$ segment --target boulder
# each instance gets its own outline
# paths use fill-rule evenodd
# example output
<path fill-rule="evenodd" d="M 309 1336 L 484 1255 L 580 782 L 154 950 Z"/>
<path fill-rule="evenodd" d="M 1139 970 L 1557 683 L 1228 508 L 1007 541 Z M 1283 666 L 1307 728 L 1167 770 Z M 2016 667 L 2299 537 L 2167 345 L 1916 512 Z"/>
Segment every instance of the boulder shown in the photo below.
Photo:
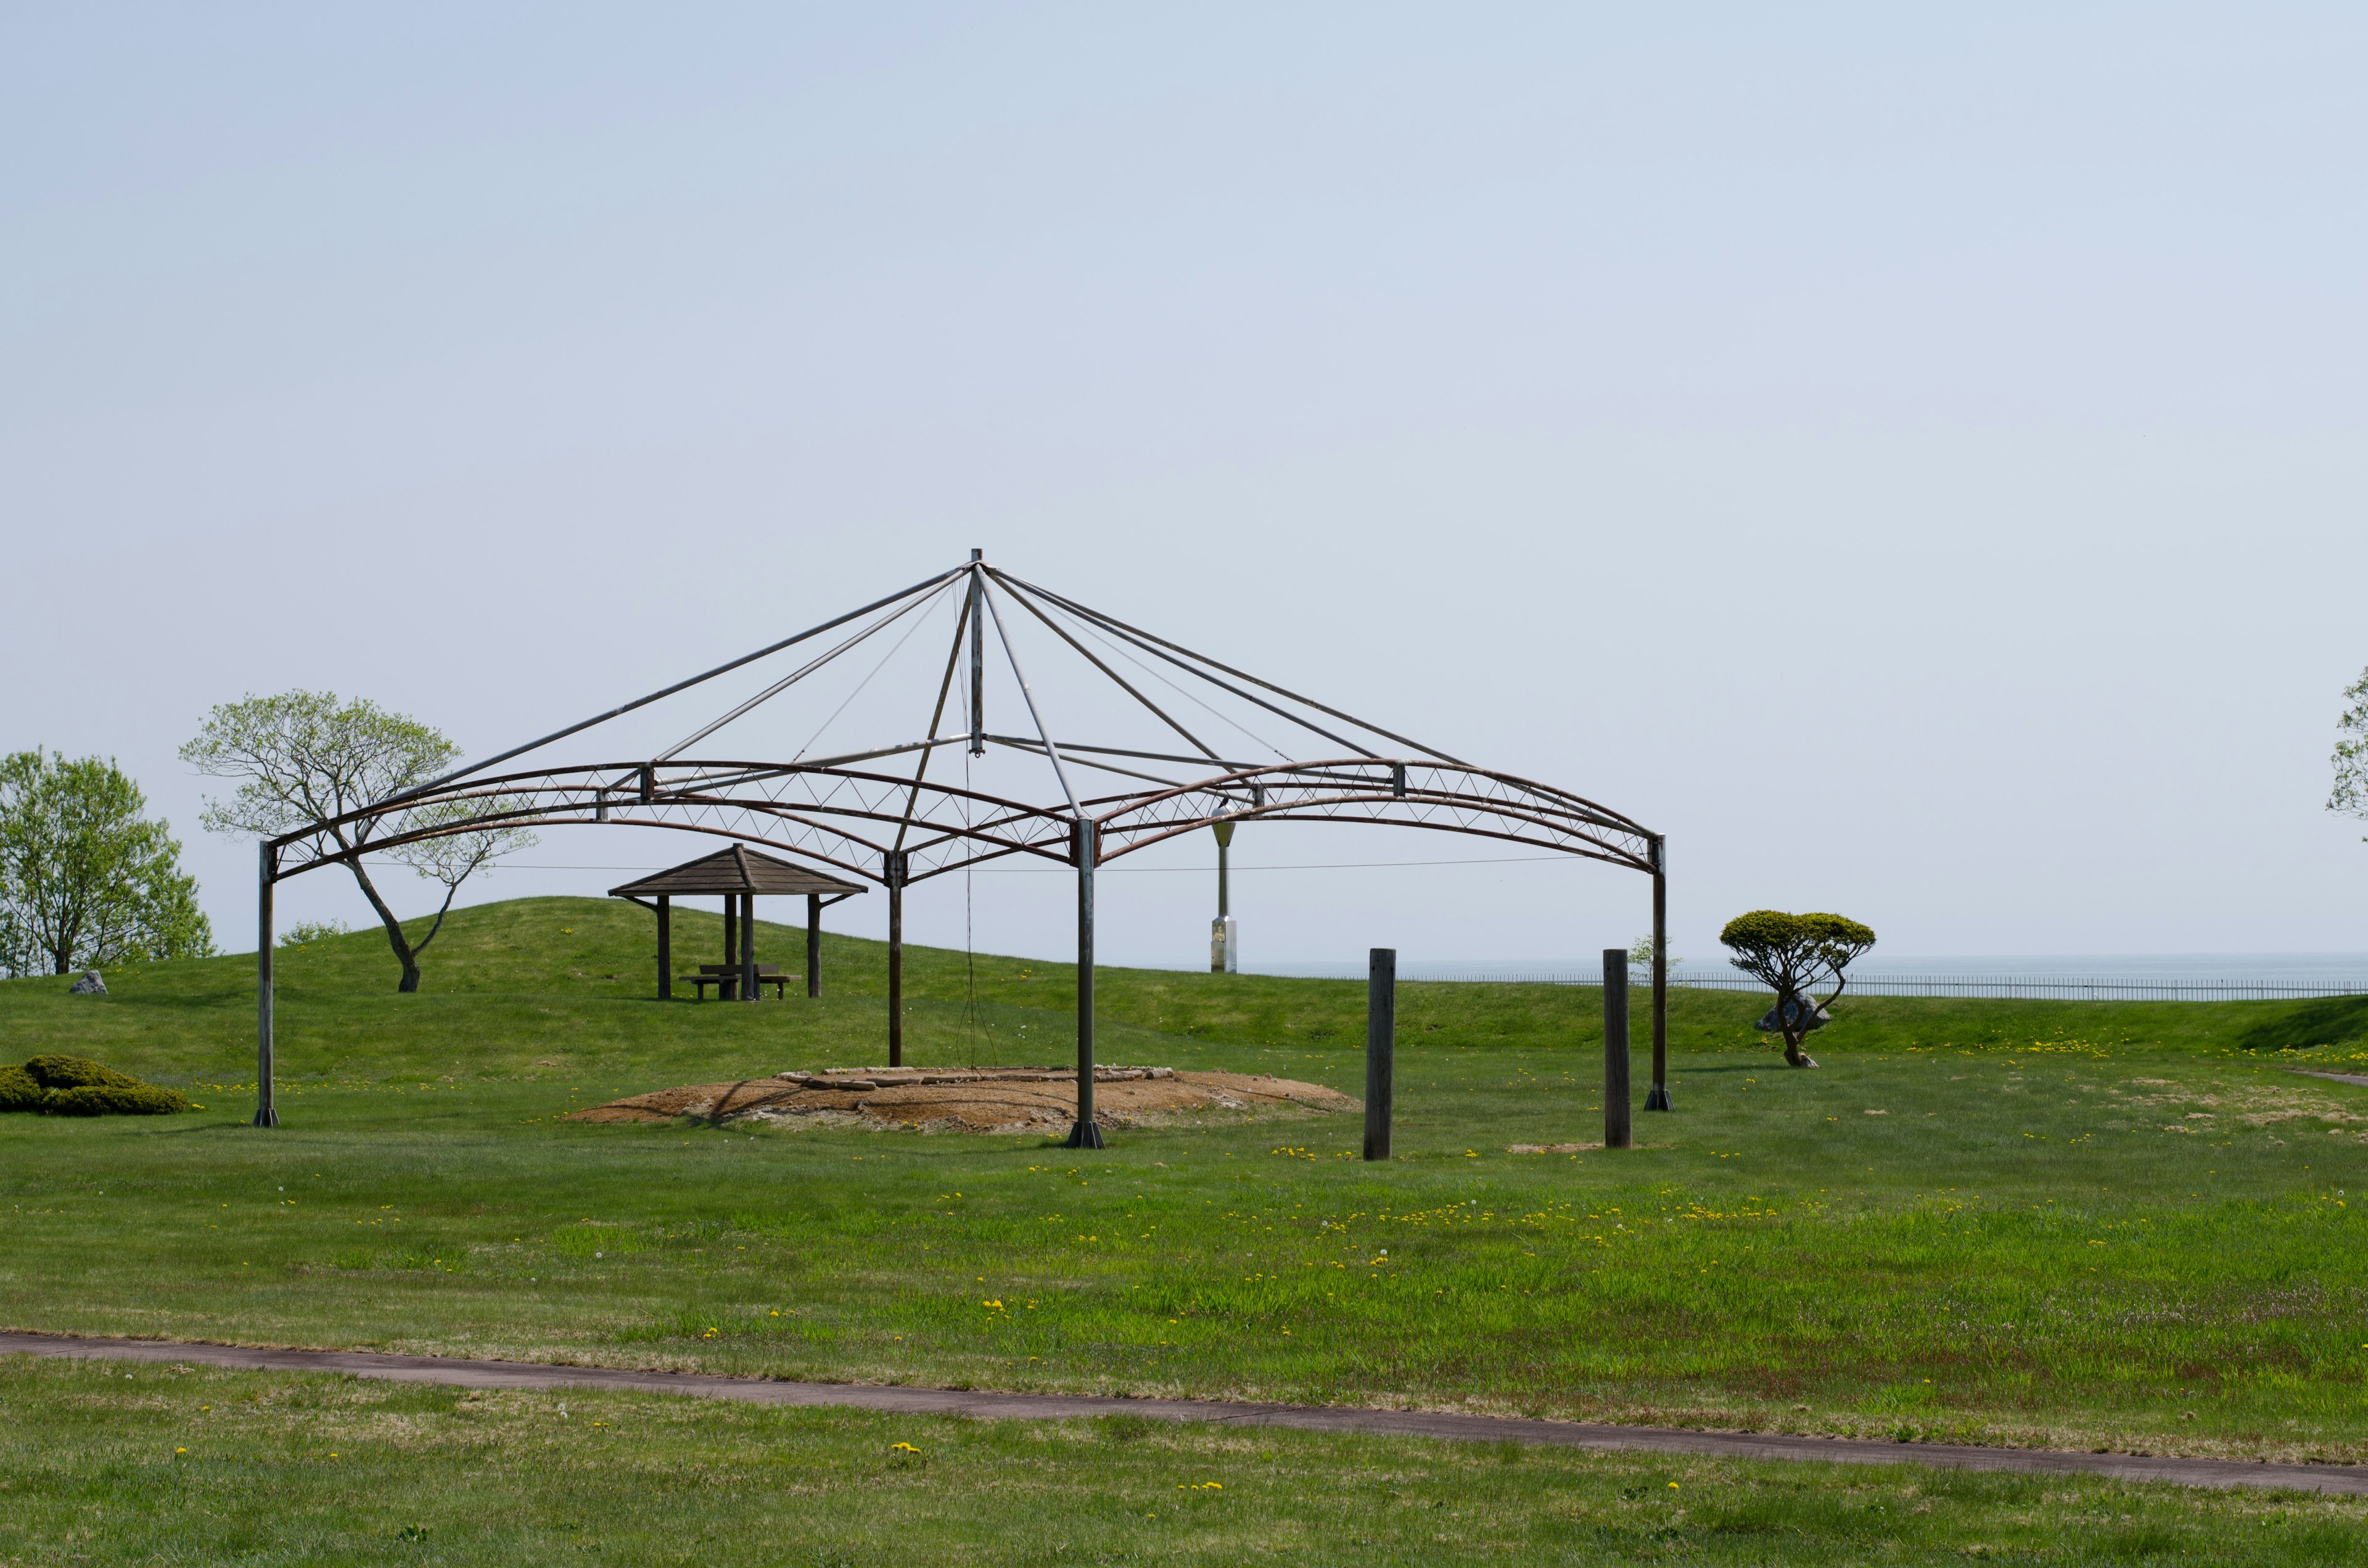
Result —
<path fill-rule="evenodd" d="M 1784 1004 L 1784 1022 L 1792 1023 L 1806 1031 L 1814 1031 L 1830 1022 L 1830 1015 L 1823 1006 L 1815 1004 L 1813 997 L 1795 997 Z M 1772 1007 L 1757 1021 L 1756 1028 L 1764 1032 L 1777 1032 L 1780 1028 L 1778 1010 Z M 1806 1013 L 1805 1025 L 1801 1021 Z"/>
<path fill-rule="evenodd" d="M 87 970 L 68 987 L 71 994 L 108 994 L 108 990 L 99 971 L 96 970 Z"/>

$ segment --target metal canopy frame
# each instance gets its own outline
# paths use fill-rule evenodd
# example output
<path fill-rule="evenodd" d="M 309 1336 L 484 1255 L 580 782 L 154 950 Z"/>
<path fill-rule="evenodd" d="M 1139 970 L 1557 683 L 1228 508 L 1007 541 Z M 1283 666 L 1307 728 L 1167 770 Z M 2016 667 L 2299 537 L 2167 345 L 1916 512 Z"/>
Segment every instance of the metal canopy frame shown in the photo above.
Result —
<path fill-rule="evenodd" d="M 877 884 L 889 893 L 890 1062 L 902 1065 L 902 895 L 910 885 L 1009 856 L 1029 856 L 1076 869 L 1078 898 L 1077 1118 L 1071 1146 L 1101 1147 L 1093 1108 L 1093 911 L 1095 869 L 1127 854 L 1207 825 L 1258 820 L 1360 823 L 1470 835 L 1599 860 L 1651 877 L 1653 1086 L 1645 1108 L 1668 1109 L 1665 836 L 1607 807 L 1554 786 L 1481 767 L 1290 690 L 996 568 L 973 550 L 970 562 L 683 681 L 336 818 L 325 819 L 259 845 L 258 1125 L 277 1125 L 272 1092 L 272 889 L 279 881 L 410 843 L 500 827 L 610 824 L 701 833 L 800 857 Z M 686 756 L 688 750 L 910 617 L 951 598 L 961 605 L 923 738 L 822 758 L 784 761 Z M 498 767 L 860 621 L 819 654 L 655 755 L 500 773 Z M 1005 607 L 1029 615 L 1183 744 L 1175 750 L 1133 749 L 1054 736 L 1010 637 Z M 1302 739 L 1269 763 L 1223 756 L 1140 687 L 1157 682 L 1224 721 L 1201 695 L 1222 696 L 1282 721 Z M 976 757 L 996 747 L 1044 761 L 1050 788 L 1038 801 L 999 796 L 929 778 L 938 753 L 959 745 Z M 998 651 L 1019 688 L 1031 734 L 990 733 L 985 716 L 986 670 Z M 947 723 L 966 653 L 968 667 L 960 724 Z M 1140 685 L 1114 667 L 1113 659 L 1143 672 Z"/>

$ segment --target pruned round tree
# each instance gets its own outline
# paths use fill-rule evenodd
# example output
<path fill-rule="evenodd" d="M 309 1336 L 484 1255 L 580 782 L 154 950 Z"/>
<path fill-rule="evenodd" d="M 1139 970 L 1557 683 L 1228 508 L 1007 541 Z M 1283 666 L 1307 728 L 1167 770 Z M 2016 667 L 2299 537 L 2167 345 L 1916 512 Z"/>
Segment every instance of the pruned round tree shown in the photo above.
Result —
<path fill-rule="evenodd" d="M 1782 1039 L 1785 1062 L 1793 1067 L 1815 1067 L 1818 1064 L 1802 1050 L 1802 1040 L 1820 1023 L 1819 1012 L 1839 998 L 1847 983 L 1847 966 L 1876 944 L 1875 932 L 1860 922 L 1829 913 L 1795 914 L 1759 909 L 1730 920 L 1719 936 L 1735 967 L 1766 983 L 1777 994 L 1771 1017 Z M 1829 983 L 1832 990 L 1821 1004 L 1813 994 L 1813 987 Z"/>

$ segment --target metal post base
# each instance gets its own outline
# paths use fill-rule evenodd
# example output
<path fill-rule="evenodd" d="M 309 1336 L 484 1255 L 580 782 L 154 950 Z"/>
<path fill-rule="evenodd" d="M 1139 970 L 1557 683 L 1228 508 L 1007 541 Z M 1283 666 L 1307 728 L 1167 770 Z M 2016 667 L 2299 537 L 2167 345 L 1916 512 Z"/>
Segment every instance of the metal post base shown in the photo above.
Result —
<path fill-rule="evenodd" d="M 1064 1145 L 1068 1149 L 1104 1149 L 1106 1145 L 1097 1124 L 1091 1121 L 1080 1120 L 1074 1127 Z"/>
<path fill-rule="evenodd" d="M 255 1116 L 252 1124 L 260 1127 L 275 1127 L 280 1124 L 275 1107 L 268 1107 L 259 1108 Z"/>
<path fill-rule="evenodd" d="M 1667 1087 L 1656 1084 L 1649 1090 L 1643 1108 L 1647 1111 L 1670 1111 L 1672 1108 Z"/>

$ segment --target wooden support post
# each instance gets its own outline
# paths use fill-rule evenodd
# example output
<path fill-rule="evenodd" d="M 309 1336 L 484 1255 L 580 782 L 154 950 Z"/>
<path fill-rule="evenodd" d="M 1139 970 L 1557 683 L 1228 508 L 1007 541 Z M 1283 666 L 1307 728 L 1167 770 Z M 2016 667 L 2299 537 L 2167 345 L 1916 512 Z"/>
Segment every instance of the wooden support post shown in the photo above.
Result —
<path fill-rule="evenodd" d="M 727 976 L 735 972 L 738 965 L 737 894 L 727 893 L 723 896 L 723 961 Z M 727 981 L 719 978 L 718 990 L 719 1000 L 724 998 Z M 736 979 L 728 982 L 736 990 Z"/>
<path fill-rule="evenodd" d="M 819 894 L 810 893 L 807 897 L 806 948 L 806 994 L 809 998 L 818 998 L 820 994 L 821 931 L 820 926 L 822 902 Z"/>
<path fill-rule="evenodd" d="M 1395 1023 L 1395 949 L 1375 948 L 1370 950 L 1367 1051 L 1366 1054 L 1363 1158 L 1368 1162 L 1390 1160 L 1393 1114 Z"/>
<path fill-rule="evenodd" d="M 275 1040 L 274 914 L 273 909 L 276 858 L 270 843 L 259 843 L 257 992 L 257 1106 L 252 1124 L 262 1128 L 279 1125 L 274 1099 Z"/>
<path fill-rule="evenodd" d="M 1073 855 L 1077 869 L 1077 914 L 1076 1074 L 1077 1119 L 1065 1146 L 1072 1149 L 1106 1147 L 1095 1119 L 1094 1007 L 1094 873 L 1099 852 L 1095 823 L 1080 816 L 1073 827 Z"/>
<path fill-rule="evenodd" d="M 669 895 L 658 894 L 655 901 L 655 915 L 657 937 L 657 998 L 662 1001 L 671 1001 L 673 994 L 671 948 L 671 901 Z"/>
<path fill-rule="evenodd" d="M 754 943 L 756 926 L 755 893 L 741 894 L 742 903 L 740 970 L 741 977 L 741 1001 L 753 1003 L 758 999 Z"/>
<path fill-rule="evenodd" d="M 904 860 L 901 852 L 892 851 L 888 858 L 889 930 L 888 948 L 889 1066 L 902 1067 L 904 1015 L 903 999 L 903 919 Z"/>
<path fill-rule="evenodd" d="M 1653 959 L 1651 975 L 1652 1084 L 1644 1108 L 1649 1112 L 1673 1110 L 1668 1087 L 1668 975 L 1666 879 L 1663 838 L 1652 840 L 1653 879 Z"/>
<path fill-rule="evenodd" d="M 1607 1150 L 1629 1148 L 1632 1144 L 1629 1019 L 1627 980 L 1628 953 L 1622 949 L 1603 949 L 1604 1063 L 1604 1144 Z"/>

